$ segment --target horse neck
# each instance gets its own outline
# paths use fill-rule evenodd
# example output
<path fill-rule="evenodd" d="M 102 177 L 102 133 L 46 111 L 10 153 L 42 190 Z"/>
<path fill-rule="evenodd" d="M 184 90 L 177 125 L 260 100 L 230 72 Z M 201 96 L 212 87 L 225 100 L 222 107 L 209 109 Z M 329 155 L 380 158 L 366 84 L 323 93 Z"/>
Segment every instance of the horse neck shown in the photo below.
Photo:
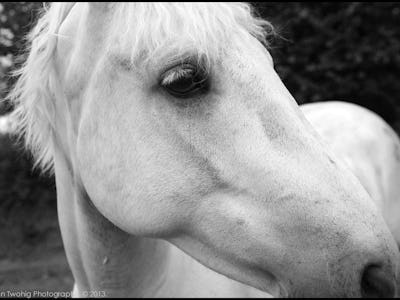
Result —
<path fill-rule="evenodd" d="M 140 297 L 152 295 L 165 279 L 169 261 L 170 245 L 160 240 L 141 238 L 130 235 L 114 225 L 98 211 L 78 181 L 69 165 L 65 156 L 59 151 L 55 151 L 54 162 L 57 191 L 58 213 L 60 228 L 67 257 L 70 266 L 76 283 L 76 287 L 81 294 L 85 291 L 104 291 L 107 296 L 123 296 Z"/>

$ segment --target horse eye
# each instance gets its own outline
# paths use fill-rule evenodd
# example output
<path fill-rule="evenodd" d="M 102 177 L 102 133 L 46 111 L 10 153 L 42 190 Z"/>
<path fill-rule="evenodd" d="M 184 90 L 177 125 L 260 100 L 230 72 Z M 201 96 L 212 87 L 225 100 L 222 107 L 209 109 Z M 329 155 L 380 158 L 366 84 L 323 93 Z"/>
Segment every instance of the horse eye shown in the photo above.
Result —
<path fill-rule="evenodd" d="M 198 92 L 204 91 L 207 85 L 207 76 L 204 71 L 198 69 L 192 65 L 185 64 L 183 65 L 177 66 L 165 72 L 161 77 L 161 86 L 168 92 L 173 96 L 182 98 L 189 97 Z"/>

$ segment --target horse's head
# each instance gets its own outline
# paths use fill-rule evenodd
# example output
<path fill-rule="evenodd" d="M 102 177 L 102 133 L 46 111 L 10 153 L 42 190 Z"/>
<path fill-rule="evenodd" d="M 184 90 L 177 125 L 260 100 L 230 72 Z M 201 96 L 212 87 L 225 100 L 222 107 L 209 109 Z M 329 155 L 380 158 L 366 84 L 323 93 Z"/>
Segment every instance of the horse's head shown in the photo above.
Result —
<path fill-rule="evenodd" d="M 261 42 L 268 23 L 252 17 L 246 5 L 238 4 L 161 3 L 92 5 L 81 3 L 74 6 L 57 30 L 54 63 L 59 84 L 49 81 L 50 86 L 60 85 L 53 121 L 55 153 L 64 153 L 77 184 L 81 184 L 99 211 L 118 227 L 137 236 L 162 238 L 171 242 L 207 266 L 227 276 L 275 295 L 288 296 L 393 296 L 399 256 L 395 243 L 384 222 L 368 195 L 355 178 L 323 144 L 274 70 L 272 58 Z M 46 31 L 56 26 L 49 20 Z"/>

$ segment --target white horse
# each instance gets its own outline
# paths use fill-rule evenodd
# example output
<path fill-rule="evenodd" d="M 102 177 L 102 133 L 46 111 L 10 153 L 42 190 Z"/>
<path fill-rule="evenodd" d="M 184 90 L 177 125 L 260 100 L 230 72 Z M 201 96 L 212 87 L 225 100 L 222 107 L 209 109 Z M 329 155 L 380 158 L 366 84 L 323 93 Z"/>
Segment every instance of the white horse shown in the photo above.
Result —
<path fill-rule="evenodd" d="M 387 125 L 362 109 L 338 103 L 305 106 L 306 115 L 338 152 L 337 156 L 311 125 L 274 70 L 272 58 L 262 43 L 271 30 L 270 24 L 253 16 L 247 3 L 54 3 L 42 17 L 31 35 L 30 54 L 11 97 L 15 104 L 21 132 L 42 168 L 54 170 L 56 179 L 59 221 L 67 256 L 75 281 L 74 296 L 198 297 L 271 296 L 395 296 L 400 260 L 397 245 L 382 216 L 387 216 L 393 233 L 399 238 L 395 216 L 398 211 L 397 192 L 399 141 Z M 373 197 L 388 205 L 382 212 L 340 158 L 347 160 Z M 370 147 L 386 151 L 381 158 Z"/>

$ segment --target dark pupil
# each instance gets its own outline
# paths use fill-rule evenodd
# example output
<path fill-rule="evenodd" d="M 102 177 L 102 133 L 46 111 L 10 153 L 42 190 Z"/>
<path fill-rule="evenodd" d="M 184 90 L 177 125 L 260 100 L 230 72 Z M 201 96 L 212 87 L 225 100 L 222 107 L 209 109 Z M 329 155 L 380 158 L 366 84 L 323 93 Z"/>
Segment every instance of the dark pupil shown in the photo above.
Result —
<path fill-rule="evenodd" d="M 192 75 L 194 74 L 186 74 L 185 76 L 176 80 L 168 85 L 168 88 L 178 93 L 182 93 L 189 92 L 196 84 L 196 78 Z"/>

